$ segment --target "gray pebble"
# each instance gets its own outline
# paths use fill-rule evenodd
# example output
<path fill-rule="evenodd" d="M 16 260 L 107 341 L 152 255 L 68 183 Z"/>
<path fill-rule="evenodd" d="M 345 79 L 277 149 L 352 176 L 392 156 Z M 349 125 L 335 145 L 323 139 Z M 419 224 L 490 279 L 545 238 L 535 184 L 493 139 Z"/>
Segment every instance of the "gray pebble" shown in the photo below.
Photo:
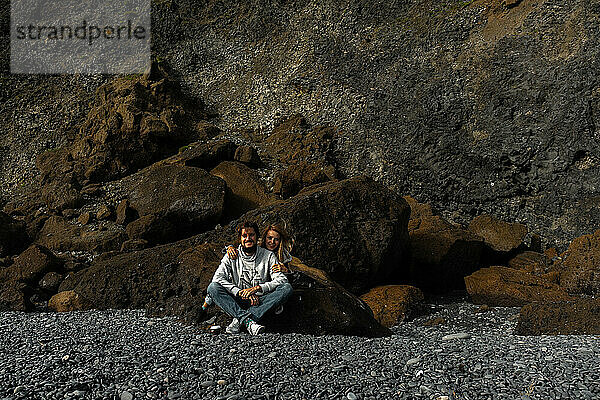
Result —
<path fill-rule="evenodd" d="M 471 338 L 471 335 L 469 333 L 461 332 L 462 333 L 451 334 L 443 336 L 441 340 L 446 341 L 458 339 L 466 339 Z"/>
<path fill-rule="evenodd" d="M 121 393 L 120 400 L 131 400 L 133 399 L 133 395 L 127 391 L 123 391 L 125 392 Z"/>

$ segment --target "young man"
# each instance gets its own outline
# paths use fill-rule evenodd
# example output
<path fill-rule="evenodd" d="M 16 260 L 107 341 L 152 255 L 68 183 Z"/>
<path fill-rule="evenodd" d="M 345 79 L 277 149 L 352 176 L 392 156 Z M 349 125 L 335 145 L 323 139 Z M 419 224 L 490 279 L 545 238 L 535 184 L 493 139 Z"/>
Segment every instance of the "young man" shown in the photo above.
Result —
<path fill-rule="evenodd" d="M 217 305 L 233 318 L 232 322 L 226 329 L 226 333 L 238 333 L 241 325 L 245 326 L 249 333 L 255 335 L 264 332 L 265 327 L 258 323 L 264 314 L 272 308 L 283 304 L 288 299 L 293 289 L 282 272 L 272 272 L 272 267 L 279 263 L 274 253 L 257 245 L 258 235 L 258 225 L 253 222 L 244 222 L 238 229 L 238 233 L 241 243 L 238 248 L 239 257 L 232 259 L 226 254 L 219 265 L 207 290 L 208 294 Z"/>

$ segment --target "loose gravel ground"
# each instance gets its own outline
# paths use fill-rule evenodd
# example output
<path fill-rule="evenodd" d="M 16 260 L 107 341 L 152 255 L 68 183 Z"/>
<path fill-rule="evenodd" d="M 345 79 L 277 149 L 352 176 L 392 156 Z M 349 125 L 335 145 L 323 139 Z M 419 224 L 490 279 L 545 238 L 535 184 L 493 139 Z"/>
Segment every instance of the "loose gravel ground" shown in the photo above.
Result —
<path fill-rule="evenodd" d="M 524 399 L 600 399 L 600 336 L 519 337 L 512 334 L 519 308 L 494 308 L 487 312 L 477 313 L 478 306 L 462 302 L 429 305 L 431 313 L 393 328 L 393 337 L 374 339 L 338 336 L 315 337 L 295 334 L 266 334 L 256 337 L 247 334 L 227 335 L 212 335 L 197 328 L 183 325 L 171 318 L 146 318 L 144 311 L 134 310 L 80 312 L 59 314 L 46 313 L 28 314 L 12 312 L 0 313 L 0 398 L 13 399 L 269 399 L 446 399 Z M 444 318 L 445 324 L 428 327 L 422 323 L 433 318 Z"/>

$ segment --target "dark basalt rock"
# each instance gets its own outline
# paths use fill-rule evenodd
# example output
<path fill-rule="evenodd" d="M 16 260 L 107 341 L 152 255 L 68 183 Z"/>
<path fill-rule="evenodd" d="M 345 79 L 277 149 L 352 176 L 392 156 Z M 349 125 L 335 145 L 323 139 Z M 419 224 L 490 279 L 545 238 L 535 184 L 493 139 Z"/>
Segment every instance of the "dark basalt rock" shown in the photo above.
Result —
<path fill-rule="evenodd" d="M 226 189 L 224 211 L 222 219 L 226 223 L 241 216 L 247 212 L 276 202 L 277 198 L 268 192 L 258 173 L 242 163 L 236 162 L 224 161 L 210 171 L 211 174 L 224 180 L 226 184 Z"/>
<path fill-rule="evenodd" d="M 254 147 L 245 145 L 243 146 L 239 146 L 236 150 L 234 156 L 234 160 L 242 163 L 247 165 L 252 168 L 258 167 L 262 165 L 262 161 L 257 151 Z"/>
<path fill-rule="evenodd" d="M 8 274 L 14 274 L 15 278 L 23 282 L 30 284 L 36 283 L 48 273 L 57 271 L 61 267 L 62 263 L 50 250 L 42 246 L 36 245 L 32 245 L 15 259 L 14 264 L 4 271 Z"/>
<path fill-rule="evenodd" d="M 334 155 L 335 143 L 339 133 L 335 127 L 310 127 L 303 116 L 296 115 L 281 121 L 264 141 L 264 145 L 268 151 L 270 155 L 276 157 L 279 162 L 286 164 L 297 164 L 303 162 L 313 162 L 320 161 L 329 164 L 334 164 Z"/>
<path fill-rule="evenodd" d="M 34 307 L 42 310 L 45 306 L 45 302 L 58 285 L 51 287 L 39 287 L 44 282 L 38 282 L 44 277 L 61 269 L 62 263 L 55 255 L 46 248 L 36 245 L 32 245 L 17 257 L 12 265 L 0 271 L 0 311 L 31 311 Z"/>
<path fill-rule="evenodd" d="M 600 229 L 591 234 L 582 236 L 573 240 L 565 253 L 561 254 L 562 260 L 552 267 L 560 273 L 560 286 L 566 289 L 569 293 L 578 294 L 596 295 L 600 294 Z"/>
<path fill-rule="evenodd" d="M 151 245 L 168 242 L 177 234 L 177 228 L 166 219 L 156 217 L 155 215 L 149 214 L 141 217 L 133 221 L 126 226 L 126 231 L 129 239 L 142 240 Z M 128 248 L 129 244 L 125 246 Z"/>
<path fill-rule="evenodd" d="M 332 279 L 354 294 L 358 295 L 377 285 L 389 283 L 391 279 L 396 279 L 407 274 L 405 260 L 407 255 L 408 239 L 407 225 L 410 213 L 410 208 L 404 199 L 380 184 L 366 177 L 357 177 L 350 179 L 310 186 L 288 200 L 247 213 L 241 219 L 256 220 L 262 228 L 272 223 L 285 223 L 296 241 L 293 252 L 308 265 L 322 270 L 328 273 Z M 225 228 L 230 240 L 236 240 L 234 232 L 234 223 Z"/>
<path fill-rule="evenodd" d="M 291 269 L 301 275 L 305 281 L 312 281 L 311 285 L 296 289 L 286 304 L 281 315 L 270 314 L 263 322 L 272 330 L 278 332 L 296 332 L 315 335 L 332 334 L 377 337 L 390 336 L 392 333 L 375 319 L 372 311 L 365 302 L 350 293 L 330 278 L 324 271 L 304 265 L 299 259 L 295 258 L 291 263 Z"/>
<path fill-rule="evenodd" d="M 539 302 L 528 304 L 521 308 L 517 325 L 515 329 L 514 333 L 518 335 L 600 335 L 600 299 L 577 299 L 572 301 L 554 302 Z"/>
<path fill-rule="evenodd" d="M 96 102 L 80 128 L 79 134 L 68 152 L 73 160 L 73 169 L 77 180 L 82 183 L 85 179 L 98 182 L 116 179 L 134 172 L 176 152 L 181 145 L 197 139 L 210 139 L 194 131 L 195 120 L 203 116 L 199 108 L 187 107 L 176 85 L 167 78 L 162 77 L 155 80 L 144 77 L 130 79 L 124 78 L 115 80 L 99 88 L 96 94 Z M 201 133 L 206 134 L 214 131 L 204 129 Z M 196 115 L 191 114 L 196 110 Z"/>
<path fill-rule="evenodd" d="M 373 312 L 375 319 L 385 327 L 391 327 L 398 324 L 411 317 L 419 308 L 419 304 L 424 298 L 423 293 L 417 288 L 406 285 L 386 285 L 374 288 L 359 297 L 369 306 Z"/>
<path fill-rule="evenodd" d="M 107 221 L 103 221 L 104 230 L 96 229 L 88 225 L 84 226 L 79 226 L 67 221 L 63 218 L 58 216 L 52 216 L 46 220 L 38 235 L 38 239 L 34 242 L 55 251 L 80 251 L 100 253 L 108 251 L 119 250 L 122 244 L 127 238 L 124 230 L 122 226 L 113 222 Z"/>
<path fill-rule="evenodd" d="M 552 277 L 536 276 L 525 271 L 499 266 L 495 266 L 479 270 L 465 278 L 466 288 L 473 302 L 477 304 L 485 304 L 489 306 L 522 306 L 529 303 L 539 301 L 564 301 L 573 299 L 565 290 L 552 281 Z"/>
<path fill-rule="evenodd" d="M 495 255 L 487 256 L 490 258 L 499 258 L 503 256 L 505 258 L 519 250 L 522 250 L 526 248 L 524 241 L 525 237 L 528 233 L 528 229 L 525 225 L 513 223 L 508 223 L 488 215 L 480 215 L 472 220 L 468 228 L 470 231 L 483 238 L 485 243 Z"/>
<path fill-rule="evenodd" d="M 175 165 L 154 165 L 111 184 L 127 198 L 132 209 L 141 217 L 147 219 L 143 222 L 132 222 L 136 227 L 128 225 L 128 232 L 131 238 L 140 238 L 155 242 L 173 241 L 180 238 L 212 228 L 219 222 L 223 214 L 225 197 L 225 183 L 222 179 L 218 178 L 199 168 Z M 122 214 L 118 208 L 118 222 L 123 219 Z"/>
<path fill-rule="evenodd" d="M 280 195 L 284 199 L 294 196 L 303 189 L 312 185 L 334 180 L 338 177 L 334 166 L 327 165 L 323 162 L 309 163 L 305 162 L 301 162 L 290 166 L 284 170 L 277 173 L 274 179 L 273 193 Z"/>
<path fill-rule="evenodd" d="M 237 150 L 238 146 L 228 140 L 225 139 L 207 143 L 203 142 L 194 142 L 180 148 L 178 154 L 172 156 L 158 162 L 157 165 L 175 165 L 195 167 L 201 168 L 209 170 L 215 167 L 223 161 L 233 161 Z"/>

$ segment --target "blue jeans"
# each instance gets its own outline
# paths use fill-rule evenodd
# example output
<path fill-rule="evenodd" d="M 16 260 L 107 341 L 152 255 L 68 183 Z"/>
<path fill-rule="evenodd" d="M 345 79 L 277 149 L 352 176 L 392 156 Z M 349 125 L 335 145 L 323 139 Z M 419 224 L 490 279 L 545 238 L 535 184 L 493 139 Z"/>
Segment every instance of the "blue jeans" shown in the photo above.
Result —
<path fill-rule="evenodd" d="M 259 305 L 255 306 L 251 306 L 249 300 L 240 298 L 239 296 L 234 296 L 230 293 L 220 284 L 216 282 L 212 282 L 208 287 L 207 291 L 214 302 L 218 306 L 229 315 L 238 319 L 242 324 L 248 317 L 257 322 L 272 308 L 276 307 L 285 303 L 292 293 L 292 286 L 288 283 L 280 285 L 273 291 L 259 297 Z"/>

